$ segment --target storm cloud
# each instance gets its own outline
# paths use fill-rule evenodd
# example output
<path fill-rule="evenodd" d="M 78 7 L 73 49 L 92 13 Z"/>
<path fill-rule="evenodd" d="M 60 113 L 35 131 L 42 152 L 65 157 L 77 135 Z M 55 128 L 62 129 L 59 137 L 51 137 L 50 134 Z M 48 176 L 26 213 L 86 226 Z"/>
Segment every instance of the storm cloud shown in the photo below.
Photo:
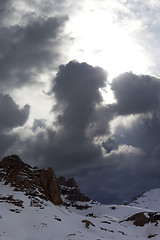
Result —
<path fill-rule="evenodd" d="M 53 167 L 57 176 L 64 175 L 68 177 L 75 177 L 82 190 L 91 197 L 105 203 L 114 202 L 121 203 L 128 200 L 135 195 L 150 188 L 159 187 L 160 177 L 159 171 L 160 161 L 160 139 L 159 135 L 160 125 L 160 79 L 149 75 L 137 75 L 131 72 L 124 73 L 114 78 L 110 86 L 115 99 L 114 103 L 105 102 L 101 93 L 108 83 L 106 73 L 102 68 L 90 66 L 101 64 L 107 68 L 111 77 L 118 72 L 129 71 L 131 66 L 135 72 L 150 72 L 154 74 L 159 73 L 159 0 L 145 2 L 117 1 L 94 1 L 91 5 L 86 1 L 76 2 L 65 0 L 61 1 L 55 0 L 28 0 L 20 1 L 2 0 L 0 6 L 0 109 L 1 113 L 0 124 L 0 154 L 20 154 L 21 159 L 32 165 L 37 165 L 41 167 Z M 70 59 L 78 59 L 71 62 Z M 81 63 L 77 61 L 89 61 Z M 105 22 L 107 28 L 103 27 Z"/>
<path fill-rule="evenodd" d="M 124 73 L 114 79 L 111 85 L 114 94 L 117 101 L 117 104 L 115 104 L 115 110 L 119 115 L 123 115 L 136 114 L 157 111 L 158 108 L 160 103 L 160 80 L 154 77 L 146 75 L 139 75 L 139 76 L 132 73 Z"/>
<path fill-rule="evenodd" d="M 102 68 L 94 67 L 85 63 L 79 63 L 74 60 L 65 65 L 61 65 L 53 82 L 50 93 L 54 102 L 52 112 L 56 115 L 51 127 L 43 126 L 39 132 L 36 128 L 34 137 L 26 139 L 23 143 L 23 150 L 21 153 L 24 159 L 30 159 L 30 163 L 43 167 L 52 165 L 57 175 L 74 176 L 80 185 L 80 188 L 91 197 L 105 203 L 127 201 L 137 194 L 152 187 L 157 187 L 160 180 L 159 171 L 155 166 L 159 166 L 159 131 L 160 127 L 159 120 L 159 79 L 151 76 L 141 75 L 139 76 L 132 73 L 125 73 L 114 79 L 111 86 L 115 96 L 116 103 L 110 104 L 104 103 L 100 90 L 107 85 L 107 77 L 106 73 Z M 35 121 L 32 128 L 40 126 L 44 122 L 39 121 Z"/>
<path fill-rule="evenodd" d="M 48 128 L 43 132 L 39 133 L 35 141 L 30 148 L 33 155 L 40 159 L 41 163 L 50 165 L 57 169 L 57 171 L 68 171 L 74 173 L 76 168 L 82 168 L 91 164 L 96 164 L 96 162 L 103 158 L 102 150 L 100 146 L 94 142 L 94 137 L 98 134 L 94 127 L 94 126 L 102 120 L 98 116 L 101 109 L 105 108 L 102 104 L 103 100 L 99 89 L 104 87 L 107 81 L 106 76 L 107 78 L 106 72 L 102 69 L 98 67 L 93 67 L 85 63 L 80 63 L 73 61 L 65 65 L 61 65 L 57 74 L 53 81 L 53 85 L 51 92 L 54 96 L 56 102 L 53 106 L 53 112 L 56 113 L 56 119 L 54 123 L 57 129 L 55 132 L 52 128 Z M 104 129 L 104 133 L 108 127 L 109 119 L 108 121 L 106 116 L 106 123 Z M 105 114 L 107 117 L 107 109 Z"/>
<path fill-rule="evenodd" d="M 114 199 L 117 199 L 117 202 L 122 201 L 122 198 L 127 200 L 132 198 L 132 196 L 149 189 L 159 187 L 160 179 L 159 171 L 160 157 L 159 145 L 160 139 L 159 135 L 160 125 L 159 103 L 160 91 L 160 79 L 146 75 L 136 75 L 132 73 L 124 73 L 114 79 L 111 86 L 116 99 L 116 103 L 112 105 L 112 106 L 115 111 L 115 116 L 114 121 L 116 121 L 112 136 L 107 141 L 103 142 L 103 146 L 106 152 L 106 162 L 108 167 L 105 167 L 101 175 L 105 180 L 105 191 L 108 191 L 110 198 L 112 195 Z M 112 180 L 108 177 L 111 173 L 113 177 Z M 113 192 L 113 186 L 117 190 Z M 105 201 L 105 199 L 101 201 Z"/>
<path fill-rule="evenodd" d="M 0 93 L 0 111 L 1 115 L 0 120 L 0 154 L 2 158 L 3 154 L 8 152 L 11 147 L 18 141 L 20 140 L 18 134 L 12 132 L 12 130 L 18 127 L 22 127 L 26 122 L 28 119 L 30 111 L 30 106 L 26 104 L 23 108 L 20 108 L 11 97 L 7 94 L 3 95 L 5 94 Z"/>
<path fill-rule="evenodd" d="M 0 111 L 1 115 L 0 122 L 0 131 L 8 131 L 14 128 L 21 126 L 23 126 L 27 120 L 29 116 L 30 105 L 25 105 L 21 110 L 19 107 L 9 95 L 2 95 L 4 94 L 0 93 Z"/>
<path fill-rule="evenodd" d="M 110 76 L 120 72 L 132 70 L 134 72 L 149 72 L 159 75 L 159 1 L 136 2 L 112 0 L 94 1 L 92 5 L 86 1 L 76 2 L 65 0 L 27 0 L 21 1 L 1 0 L 0 9 L 0 117 L 0 153 L 1 157 L 7 154 L 20 154 L 21 159 L 30 164 L 42 167 L 53 167 L 57 176 L 75 177 L 82 191 L 91 197 L 105 203 L 115 202 L 120 203 L 130 200 L 133 196 L 151 188 L 159 187 L 160 179 L 159 169 L 160 163 L 160 79 L 149 75 L 137 75 L 131 72 L 126 72 L 114 78 L 110 86 L 115 99 L 108 104 L 103 98 L 101 93 L 108 85 L 106 72 L 102 68 L 90 66 L 100 64 L 106 67 Z M 77 59 L 77 61 L 70 61 L 72 59 Z M 89 61 L 81 63 L 79 61 Z"/>
<path fill-rule="evenodd" d="M 4 24 L 6 19 L 6 15 L 7 17 L 11 12 L 11 8 L 8 6 L 11 6 L 11 0 L 1 0 L 0 11 L 0 21 L 1 19 L 0 25 Z"/>
<path fill-rule="evenodd" d="M 62 114 L 59 114 L 57 118 L 58 124 L 62 125 L 64 132 L 68 132 L 67 134 L 75 135 L 79 136 L 84 137 L 88 128 L 94 125 L 94 120 L 96 119 L 96 115 L 100 108 L 99 106 L 102 102 L 102 97 L 100 93 L 99 89 L 105 87 L 106 83 L 106 74 L 104 70 L 100 68 L 96 67 L 95 68 L 85 63 L 71 62 L 64 66 L 60 66 L 59 71 L 54 81 L 54 85 L 52 90 L 55 95 L 56 101 L 55 109 L 62 109 Z"/>
<path fill-rule="evenodd" d="M 8 27 L 0 27 L 0 45 L 1 49 L 0 62 L 0 73 L 1 77 L 0 81 L 1 89 L 20 87 L 24 85 L 31 84 L 35 83 L 39 81 L 39 74 L 44 72 L 44 70 L 52 68 L 53 70 L 53 63 L 55 66 L 58 59 L 58 46 L 60 45 L 58 41 L 58 33 L 66 20 L 65 16 L 64 18 L 49 17 L 45 19 L 41 18 L 36 18 L 24 26 L 22 25 L 15 25 Z"/>

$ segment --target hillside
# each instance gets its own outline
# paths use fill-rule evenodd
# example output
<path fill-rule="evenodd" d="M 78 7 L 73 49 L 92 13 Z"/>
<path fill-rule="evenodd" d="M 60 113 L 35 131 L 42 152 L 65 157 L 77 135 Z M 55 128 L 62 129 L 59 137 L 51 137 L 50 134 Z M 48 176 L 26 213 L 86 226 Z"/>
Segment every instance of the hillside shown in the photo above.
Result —
<path fill-rule="evenodd" d="M 44 169 L 40 170 L 32 167 L 22 162 L 16 154 L 3 159 L 0 163 L 0 240 L 82 240 L 99 240 L 108 239 L 124 240 L 147 239 L 152 238 L 156 240 L 160 240 L 160 231 L 159 227 L 160 215 L 159 211 L 160 199 L 160 189 L 155 189 L 145 193 L 127 205 L 103 205 L 90 199 L 81 193 L 74 179 L 66 179 L 62 177 L 57 179 L 52 169 Z"/>

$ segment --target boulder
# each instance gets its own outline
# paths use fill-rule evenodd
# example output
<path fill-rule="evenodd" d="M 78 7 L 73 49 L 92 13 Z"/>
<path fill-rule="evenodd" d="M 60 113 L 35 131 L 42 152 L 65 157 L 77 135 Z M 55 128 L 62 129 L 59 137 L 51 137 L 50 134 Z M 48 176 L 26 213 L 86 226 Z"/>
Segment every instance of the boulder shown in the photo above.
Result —
<path fill-rule="evenodd" d="M 150 223 L 154 223 L 158 224 L 158 222 L 160 219 L 160 213 L 154 212 L 139 212 L 141 213 L 137 213 L 127 219 L 126 221 L 133 221 L 133 223 L 134 225 L 142 227 L 143 226 L 146 224 Z"/>

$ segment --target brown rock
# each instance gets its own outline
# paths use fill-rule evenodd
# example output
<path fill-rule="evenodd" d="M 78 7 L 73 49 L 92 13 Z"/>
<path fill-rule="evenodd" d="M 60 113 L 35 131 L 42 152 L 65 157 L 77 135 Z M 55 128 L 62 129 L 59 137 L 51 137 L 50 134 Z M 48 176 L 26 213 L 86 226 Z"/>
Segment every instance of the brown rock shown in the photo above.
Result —
<path fill-rule="evenodd" d="M 58 205 L 62 204 L 63 202 L 60 195 L 60 191 L 59 191 L 55 175 L 52 169 L 50 168 L 46 169 L 41 170 L 40 175 L 40 181 L 46 195 L 50 200 L 53 204 Z"/>
<path fill-rule="evenodd" d="M 68 206 L 71 205 L 77 208 L 78 209 L 86 209 L 89 207 L 86 205 L 80 205 L 76 203 L 79 202 L 89 202 L 90 200 L 89 198 L 82 193 L 78 187 L 74 178 L 70 178 L 67 180 L 63 177 L 59 177 L 57 180 L 57 181 L 61 194 L 65 196 L 64 205 Z"/>
<path fill-rule="evenodd" d="M 21 159 L 20 159 L 18 155 L 10 155 L 12 156 L 8 156 L 4 158 L 3 157 L 1 164 L 2 162 L 2 166 L 6 167 L 11 166 L 20 166 L 24 165 L 24 164 Z"/>
<path fill-rule="evenodd" d="M 141 212 L 136 214 L 135 214 L 127 219 L 126 221 L 133 221 L 133 223 L 134 225 L 142 227 L 143 226 L 146 224 L 151 223 L 156 223 L 157 226 L 159 219 L 160 221 L 160 213 L 154 212 Z M 146 216 L 147 215 L 149 216 Z"/>
<path fill-rule="evenodd" d="M 15 191 L 22 191 L 28 196 L 34 198 L 39 197 L 42 199 L 49 200 L 54 204 L 58 205 L 63 203 L 62 199 L 61 198 L 61 193 L 58 187 L 57 182 L 56 176 L 51 168 L 40 170 L 36 167 L 37 168 L 33 168 L 27 164 L 23 163 L 23 161 L 16 155 L 12 155 L 4 158 L 3 159 L 0 163 L 0 182 L 1 180 L 5 181 L 5 184 L 9 184 L 13 187 Z M 65 178 L 64 177 L 62 182 L 66 182 Z"/>
<path fill-rule="evenodd" d="M 66 186 L 66 178 L 62 176 L 58 178 L 57 179 L 57 184 L 60 185 Z"/>
<path fill-rule="evenodd" d="M 74 178 L 69 178 L 66 183 L 66 186 L 69 187 L 74 188 L 78 188 L 78 187 Z"/>
<path fill-rule="evenodd" d="M 95 226 L 91 221 L 87 220 L 82 220 L 83 223 L 85 223 L 85 227 L 88 228 L 91 226 L 95 227 Z"/>
<path fill-rule="evenodd" d="M 138 213 L 128 218 L 127 221 L 133 221 L 133 224 L 137 226 L 141 226 L 141 227 L 145 225 L 147 223 L 149 223 L 149 218 L 147 218 L 143 212 L 139 212 L 141 213 Z"/>

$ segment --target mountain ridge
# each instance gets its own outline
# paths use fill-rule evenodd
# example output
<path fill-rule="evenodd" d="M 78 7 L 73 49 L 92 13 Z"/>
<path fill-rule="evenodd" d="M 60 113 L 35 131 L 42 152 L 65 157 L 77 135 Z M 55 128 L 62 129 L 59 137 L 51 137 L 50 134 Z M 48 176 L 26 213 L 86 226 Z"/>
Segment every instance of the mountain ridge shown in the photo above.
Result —
<path fill-rule="evenodd" d="M 113 239 L 124 240 L 142 240 L 152 238 L 155 240 L 160 240 L 160 210 L 158 207 L 160 204 L 160 189 L 155 189 L 144 193 L 136 199 L 126 205 L 104 205 L 90 199 L 80 192 L 78 186 L 73 178 L 66 180 L 63 176 L 57 179 L 52 169 L 50 168 L 40 170 L 36 167 L 32 167 L 26 164 L 16 155 L 11 155 L 3 159 L 0 163 L 0 240 L 85 240 L 109 240 Z"/>
<path fill-rule="evenodd" d="M 15 191 L 21 191 L 26 193 L 24 194 L 31 196 L 38 197 L 42 199 L 49 200 L 56 205 L 74 205 L 74 203 L 78 201 L 83 202 L 88 202 L 90 199 L 81 192 L 78 187 L 74 178 L 67 179 L 67 180 L 63 177 L 56 178 L 56 176 L 52 168 L 38 169 L 38 167 L 32 167 L 21 160 L 18 155 L 11 155 L 11 156 L 4 157 L 0 163 L 0 180 L 4 180 L 5 184 L 9 184 L 13 187 Z M 62 201 L 61 195 L 64 197 Z"/>

